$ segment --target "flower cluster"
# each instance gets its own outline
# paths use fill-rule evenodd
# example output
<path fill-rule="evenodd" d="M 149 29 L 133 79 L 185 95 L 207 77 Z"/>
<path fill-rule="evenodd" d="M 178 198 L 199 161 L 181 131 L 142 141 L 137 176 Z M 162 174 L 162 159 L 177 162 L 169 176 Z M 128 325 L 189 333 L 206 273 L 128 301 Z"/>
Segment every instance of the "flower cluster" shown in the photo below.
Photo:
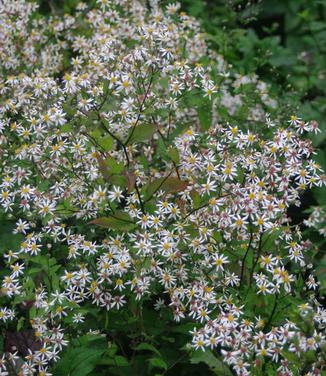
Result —
<path fill-rule="evenodd" d="M 269 115 L 278 105 L 269 95 L 268 86 L 256 77 L 236 75 L 220 55 L 209 50 L 196 20 L 179 11 L 179 4 L 170 4 L 163 10 L 153 1 L 149 10 L 137 1 L 101 1 L 92 9 L 80 2 L 74 16 L 55 17 L 48 23 L 41 17 L 28 22 L 37 5 L 22 0 L 1 2 L 0 25 L 7 47 L 0 45 L 0 57 L 6 79 L 1 82 L 0 129 L 0 213 L 16 243 L 1 250 L 6 271 L 2 279 L 0 321 L 6 325 L 25 316 L 27 306 L 35 344 L 27 352 L 10 347 L 0 362 L 0 371 L 5 375 L 6 365 L 19 369 L 20 375 L 51 374 L 48 368 L 56 361 L 77 325 L 86 321 L 90 307 L 97 307 L 104 311 L 128 310 L 129 301 L 141 302 L 149 297 L 160 296 L 154 309 L 169 310 L 176 323 L 186 318 L 194 323 L 192 347 L 218 349 L 223 359 L 239 375 L 250 375 L 250 368 L 268 359 L 280 375 L 296 375 L 287 357 L 288 353 L 303 354 L 312 349 L 316 355 L 309 374 L 318 374 L 326 320 L 326 313 L 314 294 L 319 285 L 312 274 L 304 281 L 302 275 L 309 268 L 306 261 L 309 245 L 303 238 L 299 227 L 291 225 L 287 212 L 290 205 L 299 205 L 302 190 L 325 183 L 320 166 L 312 160 L 313 146 L 305 134 L 319 131 L 316 122 L 306 122 L 295 116 L 284 119 Z M 246 120 L 239 120 L 248 99 L 245 92 L 251 86 L 257 99 L 248 110 Z M 309 331 L 300 325 L 301 317 L 312 319 Z M 283 307 L 290 303 L 297 313 L 289 316 Z M 300 296 L 296 293 L 306 283 L 307 294 Z M 72 51 L 74 57 L 66 62 L 66 50 Z"/>

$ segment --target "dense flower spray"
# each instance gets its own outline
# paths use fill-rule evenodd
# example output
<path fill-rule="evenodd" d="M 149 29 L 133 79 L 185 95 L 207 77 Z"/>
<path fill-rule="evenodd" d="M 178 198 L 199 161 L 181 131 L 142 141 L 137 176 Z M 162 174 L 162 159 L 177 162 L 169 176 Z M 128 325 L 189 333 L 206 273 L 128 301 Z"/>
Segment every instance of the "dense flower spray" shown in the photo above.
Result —
<path fill-rule="evenodd" d="M 1 375 L 14 368 L 21 375 L 51 375 L 50 368 L 68 343 L 70 328 L 87 320 L 90 307 L 97 307 L 104 311 L 128 310 L 130 301 L 140 302 L 153 296 L 160 297 L 154 305 L 156 310 L 170 310 L 175 321 L 193 320 L 192 345 L 195 349 L 215 349 L 238 375 L 247 375 L 265 359 L 269 359 L 280 375 L 294 375 L 289 354 L 313 351 L 317 357 L 306 374 L 318 376 L 322 361 L 321 348 L 325 342 L 326 313 L 316 297 L 318 282 L 309 266 L 310 243 L 303 241 L 299 226 L 292 225 L 286 213 L 290 205 L 299 205 L 302 190 L 323 184 L 325 180 L 318 164 L 314 162 L 312 144 L 305 134 L 318 131 L 318 125 L 291 115 L 274 119 L 268 112 L 275 112 L 278 104 L 269 94 L 269 87 L 255 76 L 240 76 L 233 71 L 221 56 L 209 50 L 196 20 L 179 11 L 179 4 L 170 4 L 164 10 L 153 1 L 149 9 L 136 0 L 98 1 L 98 6 L 91 9 L 83 2 L 78 5 L 74 16 L 53 16 L 48 23 L 43 17 L 32 18 L 37 9 L 36 4 L 19 0 L 2 2 L 0 6 L 0 60 L 2 68 L 0 116 L 0 214 L 7 222 L 17 244 L 0 249 L 3 266 L 0 319 L 4 325 L 21 320 L 28 305 L 30 323 L 36 342 L 25 351 L 8 347 L 0 360 Z M 283 308 L 283 301 L 297 307 L 297 314 L 289 316 Z M 243 89 L 250 87 L 255 98 L 253 105 Z M 246 107 L 244 121 L 231 119 Z M 309 223 L 315 223 L 320 213 L 315 212 Z M 302 321 L 310 321 L 308 331 L 302 327 Z"/>

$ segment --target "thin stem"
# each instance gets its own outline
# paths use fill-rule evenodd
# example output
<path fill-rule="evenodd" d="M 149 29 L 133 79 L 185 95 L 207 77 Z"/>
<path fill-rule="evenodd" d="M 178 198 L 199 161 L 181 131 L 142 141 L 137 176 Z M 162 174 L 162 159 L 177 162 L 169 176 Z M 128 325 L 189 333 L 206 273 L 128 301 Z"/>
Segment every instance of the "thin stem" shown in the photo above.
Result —
<path fill-rule="evenodd" d="M 272 322 L 273 317 L 275 313 L 278 303 L 278 296 L 279 295 L 275 294 L 275 299 L 272 311 L 270 316 L 266 324 L 265 328 L 268 328 L 269 326 Z"/>
<path fill-rule="evenodd" d="M 155 193 L 159 191 L 159 190 L 163 185 L 168 178 L 169 178 L 172 173 L 172 170 L 163 180 L 155 191 L 154 193 L 153 191 L 153 194 L 148 198 L 147 199 L 145 202 L 151 201 L 150 200 L 155 194 Z"/>
<path fill-rule="evenodd" d="M 128 154 L 128 152 L 124 143 L 115 135 L 106 127 L 100 115 L 101 114 L 98 114 L 98 118 L 102 126 L 105 130 L 118 144 L 121 148 L 122 148 L 126 158 L 127 163 L 128 167 L 130 164 L 130 160 Z"/>
<path fill-rule="evenodd" d="M 243 280 L 244 273 L 245 261 L 249 252 L 253 239 L 253 233 L 252 228 L 250 232 L 250 237 L 246 252 L 242 260 L 241 270 L 240 279 L 240 287 L 241 287 Z"/>
<path fill-rule="evenodd" d="M 209 206 L 209 203 L 206 203 L 202 205 L 197 208 L 192 209 L 183 219 L 184 220 L 197 211 L 206 207 Z M 219 200 L 226 197 L 231 195 L 231 193 L 228 193 L 228 194 L 221 196 L 216 200 Z"/>
<path fill-rule="evenodd" d="M 259 241 L 257 256 L 255 260 L 254 261 L 253 265 L 250 275 L 249 287 L 250 286 L 252 285 L 254 271 L 260 257 L 262 249 L 262 234 L 260 234 Z"/>
<path fill-rule="evenodd" d="M 85 135 L 89 139 L 92 144 L 102 150 L 99 150 L 99 151 L 102 155 L 104 151 L 105 153 L 105 151 L 101 145 L 97 142 L 95 138 L 90 135 L 86 132 L 81 132 L 81 134 Z"/>
<path fill-rule="evenodd" d="M 138 115 L 135 123 L 133 126 L 131 131 L 127 139 L 124 143 L 124 145 L 127 145 L 130 140 L 131 139 L 140 119 L 141 113 L 143 112 L 143 108 L 153 82 L 154 72 L 152 68 L 152 73 L 150 79 L 150 81 L 143 99 L 139 109 Z"/>
<path fill-rule="evenodd" d="M 141 196 L 137 183 L 137 178 L 135 181 L 135 187 L 137 194 L 140 204 L 141 208 L 143 214 L 145 214 L 145 210 L 143 200 L 142 202 Z"/>
<path fill-rule="evenodd" d="M 157 130 L 162 139 L 165 146 L 167 148 L 168 146 L 165 139 L 164 135 L 162 133 L 159 128 Z M 177 164 L 171 159 L 172 162 L 175 168 L 178 178 L 179 180 L 180 178 L 180 176 Z"/>

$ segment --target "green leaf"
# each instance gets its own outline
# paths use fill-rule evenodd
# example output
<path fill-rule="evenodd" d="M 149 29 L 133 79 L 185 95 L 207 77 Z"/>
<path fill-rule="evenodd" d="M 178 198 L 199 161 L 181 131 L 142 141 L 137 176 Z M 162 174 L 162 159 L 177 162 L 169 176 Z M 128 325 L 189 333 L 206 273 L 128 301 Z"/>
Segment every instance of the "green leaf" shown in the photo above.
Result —
<path fill-rule="evenodd" d="M 126 184 L 126 179 L 123 175 L 122 177 L 121 175 L 125 168 L 124 164 L 116 162 L 114 158 L 110 157 L 104 159 L 101 154 L 97 153 L 96 152 L 96 157 L 99 165 L 99 169 L 104 179 L 109 182 L 116 185 L 123 186 Z"/>
<path fill-rule="evenodd" d="M 287 66 L 291 66 L 295 64 L 297 60 L 297 58 L 293 53 L 293 52 L 288 49 L 278 46 L 274 54 L 270 57 L 269 62 L 270 64 L 275 66 L 276 67 Z"/>
<path fill-rule="evenodd" d="M 73 117 L 75 115 L 76 111 L 76 109 L 68 104 L 66 103 L 65 102 L 62 106 L 63 109 L 68 116 Z"/>
<path fill-rule="evenodd" d="M 152 345 L 148 343 L 141 343 L 134 348 L 134 349 L 138 351 L 145 350 L 151 351 L 155 353 L 160 356 L 161 356 L 160 352 Z"/>
<path fill-rule="evenodd" d="M 151 139 L 153 135 L 156 131 L 156 126 L 151 124 L 147 125 L 148 124 L 144 125 L 139 125 L 134 128 L 132 128 L 128 135 L 127 139 L 128 143 L 129 144 L 141 142 L 146 142 L 150 139 Z"/>
<path fill-rule="evenodd" d="M 79 347 L 86 347 L 99 348 L 101 349 L 106 346 L 106 338 L 100 335 L 86 334 L 85 335 L 78 337 L 74 340 L 74 344 Z M 87 312 L 89 309 L 88 307 Z"/>
<path fill-rule="evenodd" d="M 280 227 L 282 228 L 277 228 L 272 230 L 266 231 L 262 236 L 262 246 L 264 250 L 268 250 L 273 248 L 275 244 L 276 239 L 277 240 L 284 230 L 284 228 Z"/>
<path fill-rule="evenodd" d="M 4 350 L 4 338 L 1 334 L 0 339 L 0 352 L 3 352 Z"/>
<path fill-rule="evenodd" d="M 287 350 L 283 350 L 281 353 L 284 358 L 288 360 L 294 365 L 296 365 L 298 367 L 300 366 L 302 361 L 296 354 L 296 353 L 291 352 Z"/>
<path fill-rule="evenodd" d="M 18 332 L 22 329 L 24 325 L 25 319 L 24 317 L 20 317 L 20 318 L 17 323 L 17 327 L 16 329 Z"/>
<path fill-rule="evenodd" d="M 68 200 L 64 200 L 63 202 L 57 205 L 56 209 L 61 217 L 64 217 L 71 216 L 73 212 L 74 214 L 75 209 Z"/>
<path fill-rule="evenodd" d="M 69 132 L 71 132 L 73 129 L 73 124 L 71 123 L 67 123 L 61 127 L 60 130 L 60 131 L 64 133 Z"/>
<path fill-rule="evenodd" d="M 211 108 L 207 105 L 204 106 L 199 108 L 198 111 L 198 115 L 201 127 L 203 131 L 207 131 L 211 126 L 212 120 L 212 115 Z"/>
<path fill-rule="evenodd" d="M 161 368 L 166 370 L 168 367 L 166 363 L 163 359 L 155 357 L 156 358 L 151 358 L 148 360 L 149 362 L 152 367 Z"/>
<path fill-rule="evenodd" d="M 214 355 L 211 351 L 207 350 L 204 352 L 199 350 L 194 352 L 193 353 L 190 359 L 190 363 L 195 364 L 202 362 L 209 366 L 209 368 L 215 372 L 216 372 L 216 375 L 225 376 L 232 376 L 232 373 L 229 368 L 216 357 Z"/>
<path fill-rule="evenodd" d="M 14 251 L 18 251 L 20 247 L 20 245 L 23 240 L 23 235 L 21 234 L 14 234 L 11 232 L 15 229 L 15 224 L 11 222 L 7 221 L 6 222 L 2 221 L 0 223 L 0 253 L 6 252 L 6 251 L 10 250 Z"/>
<path fill-rule="evenodd" d="M 110 365 L 118 367 L 124 367 L 129 366 L 129 364 L 128 360 L 124 357 L 119 355 L 114 355 L 116 356 L 101 359 L 101 361 L 97 364 L 102 365 Z"/>
<path fill-rule="evenodd" d="M 172 193 L 182 191 L 188 186 L 188 182 L 187 181 L 183 181 L 175 177 L 166 177 L 164 178 L 159 178 L 151 182 L 147 185 L 145 197 L 146 200 L 153 196 L 157 191 L 162 190 L 167 193 Z"/>
<path fill-rule="evenodd" d="M 118 350 L 118 346 L 114 343 L 112 343 L 109 345 L 109 349 L 107 351 L 107 355 L 110 357 L 116 356 L 114 355 L 116 354 Z"/>
<path fill-rule="evenodd" d="M 58 363 L 54 370 L 54 376 L 60 376 L 64 375 L 69 376 L 87 376 L 93 371 L 100 359 L 105 350 L 105 346 L 101 349 L 96 349 L 85 347 L 81 347 L 77 348 L 69 349 Z"/>
<path fill-rule="evenodd" d="M 169 148 L 167 152 L 168 155 L 175 164 L 179 163 L 179 159 L 180 159 L 179 153 L 177 149 L 170 147 Z"/>
<path fill-rule="evenodd" d="M 322 281 L 326 281 L 326 255 L 322 258 L 324 259 L 319 260 L 318 265 L 317 265 L 315 273 L 318 278 L 322 283 Z"/>
<path fill-rule="evenodd" d="M 197 209 L 200 205 L 200 203 L 201 199 L 199 194 L 198 191 L 194 190 L 192 190 L 190 194 L 191 198 L 192 198 L 193 202 L 194 209 Z"/>
<path fill-rule="evenodd" d="M 109 169 L 109 172 L 112 174 L 121 174 L 125 168 L 125 167 L 123 163 L 119 163 L 112 157 L 108 157 L 105 161 L 106 165 Z"/>
<path fill-rule="evenodd" d="M 101 217 L 91 221 L 90 224 L 92 224 L 111 229 L 115 230 L 124 231 L 129 231 L 135 228 L 137 225 L 133 222 L 128 214 L 124 212 L 120 211 L 116 211 L 112 216 L 108 217 Z"/>
<path fill-rule="evenodd" d="M 181 324 L 171 328 L 171 332 L 175 333 L 179 333 L 188 335 L 190 331 L 192 331 L 196 325 L 192 322 L 187 322 L 189 323 Z"/>
<path fill-rule="evenodd" d="M 127 189 L 128 184 L 126 176 L 120 175 L 113 174 L 115 175 L 111 175 L 110 179 L 110 183 L 123 189 L 123 190 Z"/>
<path fill-rule="evenodd" d="M 128 366 L 129 364 L 128 360 L 125 357 L 118 355 L 114 357 L 115 364 L 120 367 L 124 366 Z"/>
<path fill-rule="evenodd" d="M 325 30 L 326 28 L 326 23 L 321 21 L 314 21 L 310 23 L 310 25 L 311 31 L 316 32 L 320 32 L 318 31 Z"/>
<path fill-rule="evenodd" d="M 113 138 L 109 135 L 103 137 L 98 140 L 99 145 L 106 151 L 108 151 L 112 150 L 113 146 Z"/>

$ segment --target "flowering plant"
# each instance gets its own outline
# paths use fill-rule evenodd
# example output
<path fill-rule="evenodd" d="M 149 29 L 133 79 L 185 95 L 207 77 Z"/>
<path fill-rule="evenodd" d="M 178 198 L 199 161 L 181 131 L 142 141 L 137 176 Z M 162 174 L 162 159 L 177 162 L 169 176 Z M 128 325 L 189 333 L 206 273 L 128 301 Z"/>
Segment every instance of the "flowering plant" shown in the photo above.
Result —
<path fill-rule="evenodd" d="M 311 269 L 311 243 L 303 239 L 299 226 L 292 225 L 286 211 L 290 205 L 300 205 L 300 194 L 305 189 L 322 185 L 325 180 L 320 167 L 312 158 L 313 148 L 307 134 L 318 131 L 318 124 L 278 112 L 278 103 L 269 93 L 269 87 L 256 76 L 241 76 L 219 55 L 208 49 L 197 21 L 179 11 L 179 4 L 171 4 L 163 9 L 153 1 L 149 8 L 136 1 L 102 0 L 92 7 L 80 2 L 73 15 L 42 17 L 34 3 L 17 0 L 1 2 L 0 25 L 5 42 L 0 45 L 2 70 L 0 115 L 1 171 L 0 175 L 2 288 L 0 317 L 4 342 L 0 368 L 1 374 L 50 375 L 124 374 L 166 374 L 189 356 L 193 367 L 202 361 L 221 374 L 319 375 L 324 364 L 326 315 L 317 297 L 318 283 Z M 163 344 L 169 343 L 178 350 L 176 358 Z"/>

